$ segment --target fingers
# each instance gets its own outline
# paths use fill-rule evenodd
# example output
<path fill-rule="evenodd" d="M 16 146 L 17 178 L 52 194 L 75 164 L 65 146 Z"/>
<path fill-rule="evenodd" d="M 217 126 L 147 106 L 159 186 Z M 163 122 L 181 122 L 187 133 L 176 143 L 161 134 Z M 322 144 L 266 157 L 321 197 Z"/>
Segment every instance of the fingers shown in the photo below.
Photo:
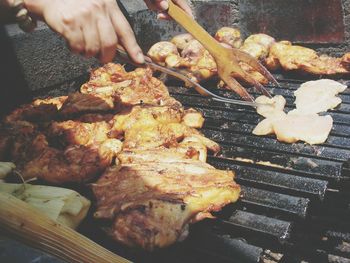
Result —
<path fill-rule="evenodd" d="M 120 8 L 114 8 L 114 10 L 111 10 L 111 15 L 110 15 L 114 29 L 118 37 L 118 40 L 121 45 L 125 48 L 132 60 L 133 60 L 137 63 L 141 64 L 144 63 L 144 57 L 141 49 L 137 43 L 136 39 L 130 25 L 119 9 Z"/>
<path fill-rule="evenodd" d="M 145 2 L 147 6 L 150 10 L 159 11 L 166 11 L 168 8 L 168 4 L 167 0 L 146 0 L 143 2 Z"/>
<path fill-rule="evenodd" d="M 116 48 L 118 41 L 111 19 L 108 17 L 103 17 L 97 21 L 97 29 L 99 33 L 100 47 L 101 47 L 100 51 L 100 55 L 99 58 L 102 63 L 106 63 L 112 61 L 116 53 Z"/>
<path fill-rule="evenodd" d="M 120 10 L 115 0 L 86 0 L 82 1 L 70 0 L 51 0 L 50 5 L 47 5 L 43 12 L 46 23 L 55 31 L 60 34 L 66 39 L 69 46 L 73 52 L 82 54 L 88 57 L 96 56 L 104 63 L 110 62 L 114 58 L 116 51 L 116 46 L 119 40 L 124 47 L 134 61 L 138 63 L 144 63 L 144 58 L 141 50 L 137 43 L 132 30 L 126 19 Z"/>
<path fill-rule="evenodd" d="M 186 0 L 172 0 L 174 4 L 178 5 L 181 9 L 182 9 L 189 15 L 193 18 L 194 17 L 192 12 L 191 8 Z"/>
<path fill-rule="evenodd" d="M 163 19 L 169 19 L 169 16 L 165 13 L 164 13 L 168 8 L 169 7 L 168 2 L 167 0 L 145 0 L 145 2 L 147 6 L 150 10 L 160 11 L 161 12 L 158 16 L 158 18 Z M 191 9 L 187 1 L 185 0 L 172 0 L 174 4 L 178 6 L 186 12 L 187 14 L 193 18 L 194 17 Z"/>
<path fill-rule="evenodd" d="M 78 28 L 64 29 L 65 33 L 64 34 L 65 36 L 71 51 L 74 53 L 78 54 L 84 52 L 85 48 L 85 42 L 83 33 L 80 27 L 79 28 L 77 27 Z"/>
<path fill-rule="evenodd" d="M 85 55 L 86 57 L 90 57 L 94 56 L 98 54 L 100 50 L 100 40 L 97 25 L 95 20 L 93 19 L 86 19 L 82 29 L 84 37 L 85 43 Z"/>

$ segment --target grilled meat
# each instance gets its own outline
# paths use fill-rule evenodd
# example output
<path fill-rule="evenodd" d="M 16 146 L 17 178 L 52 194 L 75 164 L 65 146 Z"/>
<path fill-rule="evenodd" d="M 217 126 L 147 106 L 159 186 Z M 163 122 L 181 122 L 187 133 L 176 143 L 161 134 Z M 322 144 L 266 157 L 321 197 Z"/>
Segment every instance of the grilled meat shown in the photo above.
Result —
<path fill-rule="evenodd" d="M 188 44 L 190 41 L 194 39 L 192 35 L 188 33 L 183 33 L 185 34 L 180 34 L 175 36 L 171 39 L 171 43 L 172 43 L 176 46 L 178 50 L 182 51 Z"/>
<path fill-rule="evenodd" d="M 165 65 L 166 58 L 170 55 L 179 55 L 176 45 L 170 42 L 166 41 L 162 41 L 155 44 L 151 47 L 147 53 L 148 56 L 156 63 L 160 64 Z"/>
<path fill-rule="evenodd" d="M 67 116 L 77 115 L 78 114 L 90 112 L 100 112 L 109 111 L 114 109 L 114 105 L 113 98 L 106 96 L 102 94 L 90 94 L 78 93 L 74 93 L 69 95 L 67 99 L 62 106 L 61 111 L 60 109 L 60 114 Z"/>
<path fill-rule="evenodd" d="M 25 179 L 38 177 L 49 182 L 60 184 L 64 182 L 84 182 L 89 181 L 102 173 L 107 167 L 111 165 L 113 158 L 121 149 L 121 142 L 115 139 L 110 139 L 105 141 L 97 147 L 92 146 L 74 145 L 69 146 L 63 151 L 48 146 L 48 144 L 44 137 L 37 138 L 37 141 L 41 141 L 40 144 L 42 148 L 31 160 L 25 163 L 21 172 Z M 34 144 L 38 144 L 36 140 Z"/>
<path fill-rule="evenodd" d="M 168 90 L 162 82 L 152 76 L 152 71 L 149 69 L 138 68 L 135 70 L 127 73 L 124 68 L 119 65 L 118 67 L 111 63 L 110 63 L 96 70 L 91 73 L 91 80 L 81 87 L 81 92 L 87 96 L 96 96 L 109 99 L 107 100 L 111 102 L 108 105 L 107 110 L 113 108 L 118 110 L 127 106 L 131 106 L 140 104 L 165 105 L 180 104 L 170 96 Z"/>
<path fill-rule="evenodd" d="M 242 44 L 241 34 L 239 30 L 234 28 L 228 27 L 221 27 L 216 33 L 214 37 L 216 40 L 222 43 L 224 43 L 234 48 L 240 48 Z"/>
<path fill-rule="evenodd" d="M 255 43 L 260 45 L 267 49 L 269 49 L 275 42 L 275 39 L 272 37 L 266 34 L 260 33 L 256 34 L 253 34 L 246 38 L 244 42 L 244 44 L 246 44 Z M 266 50 L 268 51 L 270 50 Z"/>
<path fill-rule="evenodd" d="M 273 121 L 273 129 L 276 136 L 278 140 L 283 142 L 292 143 L 299 141 L 303 141 L 312 144 L 318 144 L 322 143 L 326 141 L 331 130 L 333 125 L 333 120 L 330 115 L 320 116 L 316 114 L 296 115 L 289 112 L 286 116 L 277 121 Z"/>
<path fill-rule="evenodd" d="M 196 40 L 191 40 L 186 47 L 182 50 L 181 55 L 189 64 L 188 69 L 190 73 L 191 78 L 198 82 L 204 80 L 208 79 L 212 77 L 217 74 L 217 67 L 216 63 L 214 59 L 206 49 Z"/>
<path fill-rule="evenodd" d="M 337 97 L 338 93 L 342 92 L 348 87 L 336 81 L 327 79 L 320 79 L 322 80 L 310 81 L 306 82 L 302 84 L 298 90 L 294 92 L 296 99 L 295 101 L 296 109 L 299 113 L 310 114 L 324 112 L 337 106 L 342 102 L 341 98 Z"/>
<path fill-rule="evenodd" d="M 86 123 L 78 121 L 69 120 L 62 122 L 53 122 L 49 128 L 48 132 L 50 135 L 50 137 L 57 139 L 65 144 L 82 145 L 90 145 L 99 144 L 108 139 L 108 134 L 111 129 L 111 125 L 105 122 Z"/>
<path fill-rule="evenodd" d="M 320 80 L 310 81 L 302 84 L 299 89 L 293 93 L 296 95 L 295 105 L 296 103 L 296 109 L 289 111 L 287 115 L 283 110 L 286 102 L 282 96 L 276 96 L 271 99 L 264 96 L 261 96 L 256 99 L 256 102 L 266 104 L 257 108 L 257 112 L 266 118 L 257 125 L 253 130 L 253 134 L 260 135 L 275 134 L 278 140 L 289 143 L 296 142 L 300 140 L 312 144 L 319 144 L 325 142 L 332 128 L 333 120 L 331 116 L 319 116 L 317 113 L 326 111 L 335 107 L 341 103 L 341 99 L 335 96 L 346 89 L 346 86 L 336 81 L 325 79 Z"/>
<path fill-rule="evenodd" d="M 203 144 L 211 150 L 215 152 L 219 151 L 219 146 L 214 142 L 206 138 L 193 128 L 202 124 L 201 118 L 201 114 L 192 110 L 189 112 L 184 112 L 182 108 L 160 107 L 137 106 L 132 108 L 132 110 L 115 116 L 113 126 L 111 132 L 111 136 L 118 138 L 124 138 L 124 148 L 153 148 L 161 146 L 166 146 L 168 147 L 175 146 L 185 138 L 194 136 L 201 140 Z M 193 117 L 188 117 L 190 113 Z"/>
<path fill-rule="evenodd" d="M 283 112 L 286 102 L 285 98 L 281 95 L 277 95 L 272 98 L 269 98 L 265 96 L 260 96 L 256 98 L 255 102 L 260 104 L 262 105 L 258 105 L 257 109 L 257 113 L 267 118 L 268 117 L 278 114 L 279 112 Z"/>
<path fill-rule="evenodd" d="M 150 158 L 154 153 L 144 153 L 147 158 L 134 158 L 129 162 L 108 170 L 93 186 L 93 191 L 97 199 L 97 210 L 94 217 L 111 221 L 111 226 L 108 230 L 109 234 L 115 239 L 130 246 L 138 246 L 150 250 L 157 248 L 164 247 L 184 238 L 187 234 L 189 224 L 211 216 L 210 212 L 217 211 L 227 204 L 236 201 L 239 196 L 240 188 L 233 181 L 233 173 L 229 171 L 220 171 L 205 163 L 191 159 L 184 159 L 180 156 L 167 153 L 168 149 L 164 149 L 157 152 L 155 158 Z M 164 150 L 166 158 L 160 160 L 159 156 L 163 156 Z"/>
<path fill-rule="evenodd" d="M 275 43 L 271 46 L 269 57 L 267 57 L 266 62 L 267 67 L 271 70 L 276 70 L 281 68 L 287 71 L 295 70 L 300 72 L 304 72 L 316 75 L 326 75 L 349 74 L 349 72 L 347 69 L 345 60 L 346 56 L 345 55 L 344 59 L 331 57 L 324 55 L 319 56 L 314 50 L 296 45 L 292 45 L 290 41 L 283 41 Z"/>
<path fill-rule="evenodd" d="M 271 46 L 275 43 L 275 39 L 272 37 L 265 34 L 253 34 L 248 37 L 244 42 L 244 43 L 240 49 L 246 52 L 255 58 L 261 60 L 268 56 Z"/>
<path fill-rule="evenodd" d="M 96 128 L 94 124 L 77 125 L 73 125 L 71 121 L 60 123 L 53 123 L 53 127 L 50 128 L 52 133 L 52 140 L 60 141 L 61 147 L 53 147 L 48 141 L 47 137 L 34 125 L 28 122 L 21 122 L 17 121 L 3 129 L 0 139 L 0 144 L 1 160 L 11 160 L 15 163 L 17 168 L 21 173 L 24 179 L 40 178 L 49 182 L 56 183 L 75 182 L 88 181 L 100 174 L 111 164 L 117 153 L 121 151 L 122 144 L 119 140 L 107 138 L 101 135 L 103 126 L 100 127 L 100 131 Z M 58 135 L 65 137 L 60 140 Z"/>

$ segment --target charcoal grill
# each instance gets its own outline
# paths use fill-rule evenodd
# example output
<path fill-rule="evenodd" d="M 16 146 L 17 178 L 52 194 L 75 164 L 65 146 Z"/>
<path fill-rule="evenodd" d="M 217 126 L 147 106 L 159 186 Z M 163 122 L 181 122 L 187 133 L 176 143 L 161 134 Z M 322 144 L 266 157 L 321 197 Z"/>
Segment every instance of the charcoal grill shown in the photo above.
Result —
<path fill-rule="evenodd" d="M 273 136 L 257 137 L 250 132 L 262 118 L 252 108 L 210 101 L 192 90 L 185 88 L 182 83 L 170 79 L 167 84 L 172 95 L 186 107 L 193 107 L 202 112 L 206 120 L 202 132 L 208 137 L 220 143 L 222 150 L 218 156 L 208 156 L 208 162 L 219 169 L 233 169 L 236 173 L 236 180 L 242 187 L 243 195 L 239 202 L 228 206 L 216 215 L 217 219 L 204 221 L 191 226 L 189 239 L 168 248 L 150 253 L 132 250 L 119 245 L 107 237 L 89 219 L 81 226 L 80 232 L 118 254 L 137 262 L 168 262 L 172 263 L 189 262 L 341 262 L 350 262 L 350 93 L 349 89 L 340 95 L 343 102 L 338 108 L 327 113 L 333 117 L 334 125 L 328 140 L 322 145 L 312 146 L 301 143 L 287 144 L 278 142 Z M 75 91 L 88 79 L 88 74 L 76 78 L 61 80 L 58 84 L 31 92 L 13 89 L 1 98 L 1 109 L 6 109 L 12 106 L 9 101 L 17 103 L 27 101 L 34 97 L 56 96 Z M 283 95 L 287 100 L 287 109 L 293 108 L 293 92 L 307 78 L 296 75 L 279 73 L 274 76 L 279 80 L 281 88 L 267 87 L 270 93 Z M 232 92 L 213 89 L 213 85 L 207 83 L 207 87 L 218 94 L 228 97 L 237 98 Z M 7 65 L 1 72 L 19 71 L 17 65 Z M 7 76 L 9 82 L 18 81 L 13 87 L 24 87 L 25 83 Z M 169 27 L 166 31 L 171 36 L 178 29 Z M 145 40 L 146 46 L 155 42 L 155 38 Z M 341 79 L 343 83 L 350 85 L 350 79 Z M 11 54 L 3 53 L 2 57 L 6 55 L 10 61 Z M 145 19 L 144 15 L 140 14 L 139 21 Z M 144 30 L 149 26 L 146 20 Z M 211 27 L 219 28 L 216 24 Z"/>
<path fill-rule="evenodd" d="M 218 156 L 209 156 L 208 162 L 219 169 L 233 169 L 236 173 L 236 180 L 242 187 L 243 195 L 239 202 L 229 206 L 216 215 L 217 220 L 207 220 L 192 226 L 188 240 L 167 249 L 151 253 L 145 253 L 125 248 L 110 240 L 89 221 L 81 227 L 81 232 L 111 250 L 130 259 L 140 262 L 299 262 L 350 262 L 350 178 L 350 89 L 340 95 L 343 101 L 341 105 L 333 111 L 327 112 L 334 118 L 334 127 L 327 141 L 323 145 L 312 146 L 301 143 L 287 144 L 279 142 L 272 136 L 257 137 L 251 133 L 256 124 L 262 119 L 253 108 L 210 101 L 193 90 L 183 87 L 182 83 L 171 80 L 167 82 L 171 95 L 177 99 L 186 107 L 193 107 L 202 112 L 206 120 L 202 132 L 208 137 L 220 143 L 222 150 Z M 287 109 L 292 108 L 293 92 L 306 80 L 280 74 L 275 74 L 282 87 L 267 87 L 271 93 L 283 95 L 287 100 Z M 32 93 L 34 97 L 63 95 L 75 90 L 89 78 L 85 75 L 78 78 Z M 237 98 L 235 94 L 229 91 L 210 89 L 214 92 L 227 97 Z M 350 84 L 350 80 L 342 79 L 343 83 Z"/>

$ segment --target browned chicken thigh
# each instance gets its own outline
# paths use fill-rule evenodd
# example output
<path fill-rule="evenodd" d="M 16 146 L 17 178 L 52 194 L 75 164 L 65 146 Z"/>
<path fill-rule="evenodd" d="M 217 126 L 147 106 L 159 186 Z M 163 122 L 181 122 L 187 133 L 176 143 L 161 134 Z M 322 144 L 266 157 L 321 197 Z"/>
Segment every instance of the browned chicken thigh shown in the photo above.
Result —
<path fill-rule="evenodd" d="M 238 199 L 240 191 L 239 186 L 233 182 L 234 173 L 227 171 L 221 171 L 201 161 L 186 159 L 179 155 L 173 155 L 169 158 L 168 149 L 144 155 L 148 158 L 136 159 L 138 157 L 124 160 L 121 166 L 109 169 L 92 187 L 97 200 L 97 209 L 94 217 L 111 221 L 111 225 L 108 231 L 113 238 L 127 245 L 141 247 L 148 250 L 168 246 L 178 240 L 184 239 L 188 233 L 188 225 L 211 216 L 211 212 L 220 210 L 225 205 Z M 160 160 L 158 156 L 163 156 L 163 152 L 165 157 Z M 157 156 L 152 158 L 153 153 Z"/>

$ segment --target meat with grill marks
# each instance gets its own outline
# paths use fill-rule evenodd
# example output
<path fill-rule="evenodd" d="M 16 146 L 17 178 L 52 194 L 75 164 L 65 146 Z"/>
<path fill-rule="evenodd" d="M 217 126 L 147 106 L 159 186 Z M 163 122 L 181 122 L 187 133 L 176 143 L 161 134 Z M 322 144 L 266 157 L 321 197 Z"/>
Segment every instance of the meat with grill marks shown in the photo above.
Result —
<path fill-rule="evenodd" d="M 60 184 L 60 183 L 89 181 L 102 173 L 111 164 L 117 153 L 121 151 L 122 144 L 118 139 L 108 138 L 104 133 L 105 124 L 98 127 L 98 124 L 84 123 L 70 121 L 58 123 L 54 122 L 50 129 L 44 132 L 50 134 L 48 138 L 37 126 L 25 121 L 9 123 L 3 128 L 0 138 L 0 146 L 1 160 L 10 160 L 14 162 L 25 180 L 33 178 L 39 178 L 49 182 Z M 54 146 L 48 141 L 55 141 Z"/>
<path fill-rule="evenodd" d="M 347 55 L 344 55 L 343 58 L 338 58 L 332 57 L 325 55 L 318 55 L 317 52 L 309 48 L 293 45 L 288 41 L 279 41 L 281 42 L 274 43 L 270 49 L 270 53 L 266 60 L 266 64 L 269 70 L 276 70 L 281 68 L 287 71 L 295 71 L 307 73 L 315 75 L 347 75 L 350 73 L 347 66 L 348 64 L 346 61 Z"/>
<path fill-rule="evenodd" d="M 176 147 L 178 143 L 187 137 L 195 137 L 199 140 L 209 149 L 214 152 L 218 152 L 220 148 L 218 144 L 205 137 L 198 131 L 191 127 L 201 127 L 203 123 L 201 114 L 193 110 L 185 111 L 181 108 L 177 107 L 171 107 L 165 106 L 161 107 L 143 106 L 135 106 L 131 111 L 127 111 L 122 114 L 117 114 L 114 119 L 114 123 L 111 132 L 112 136 L 117 138 L 121 136 L 124 140 L 124 148 L 153 148 L 161 146 Z M 187 118 L 187 117 L 190 113 L 191 117 Z"/>
<path fill-rule="evenodd" d="M 187 159 L 181 154 L 174 154 L 171 149 L 160 148 L 155 151 L 148 152 L 148 150 L 136 153 L 136 158 L 132 151 L 127 153 L 128 157 L 121 153 L 124 157 L 121 166 L 108 169 L 103 175 L 92 187 L 97 200 L 97 210 L 94 214 L 96 218 L 110 221 L 108 232 L 113 238 L 129 246 L 135 246 L 150 250 L 168 246 L 177 241 L 182 240 L 187 236 L 189 223 L 194 223 L 205 218 L 212 217 L 211 212 L 218 211 L 225 205 L 239 199 L 240 187 L 233 180 L 234 174 L 230 171 L 219 170 L 199 160 Z"/>
<path fill-rule="evenodd" d="M 152 76 L 153 73 L 150 69 L 140 68 L 130 72 L 126 72 L 124 68 L 117 64 L 110 63 L 92 72 L 90 81 L 89 81 L 81 87 L 81 92 L 86 95 L 91 95 L 105 97 L 110 99 L 114 102 L 112 108 L 117 109 L 141 104 L 162 105 L 168 105 L 179 104 L 176 100 L 172 98 L 163 82 Z"/>
<path fill-rule="evenodd" d="M 31 103 L 25 104 L 14 110 L 10 114 L 5 117 L 4 122 L 9 123 L 13 123 L 19 121 L 30 121 L 35 122 L 48 121 L 56 117 L 63 104 L 67 98 L 67 96 L 62 96 L 58 97 L 42 99 L 36 99 Z"/>

